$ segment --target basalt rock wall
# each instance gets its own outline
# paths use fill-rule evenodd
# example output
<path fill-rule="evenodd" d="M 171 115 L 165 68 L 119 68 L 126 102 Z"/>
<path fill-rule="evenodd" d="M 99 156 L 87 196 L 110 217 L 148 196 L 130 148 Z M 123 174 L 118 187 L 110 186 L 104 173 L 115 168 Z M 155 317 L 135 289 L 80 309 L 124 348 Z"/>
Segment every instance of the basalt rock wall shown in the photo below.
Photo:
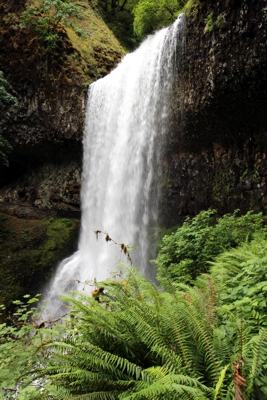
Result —
<path fill-rule="evenodd" d="M 164 224 L 171 225 L 179 221 L 179 216 L 196 214 L 202 210 L 213 206 L 221 214 L 232 211 L 239 208 L 243 213 L 250 209 L 266 213 L 267 199 L 267 165 L 266 160 L 267 140 L 267 0 L 227 0 L 201 2 L 195 2 L 195 6 L 187 13 L 186 32 L 186 48 L 179 68 L 172 101 L 172 115 L 164 162 L 164 172 L 163 183 L 164 191 L 162 210 Z"/>
<path fill-rule="evenodd" d="M 0 3 L 1 14 L 0 23 L 0 43 L 1 47 L 0 66 L 9 85 L 6 90 L 18 99 L 18 105 L 1 110 L 1 123 L 3 136 L 11 143 L 13 150 L 10 158 L 11 170 L 14 163 L 23 168 L 23 162 L 30 166 L 30 162 L 37 164 L 47 160 L 59 161 L 65 158 L 64 153 L 71 154 L 73 158 L 80 158 L 81 148 L 80 142 L 82 134 L 86 96 L 86 87 L 81 86 L 85 78 L 83 70 L 78 70 L 71 62 L 71 58 L 78 57 L 82 63 L 81 57 L 74 48 L 64 29 L 58 29 L 59 38 L 55 52 L 47 51 L 45 44 L 40 41 L 34 32 L 21 28 L 20 16 L 25 7 L 22 7 L 21 12 L 11 12 Z"/>
<path fill-rule="evenodd" d="M 67 26 L 60 23 L 54 30 L 58 37 L 55 48 L 49 50 L 45 41 L 32 29 L 23 27 L 21 16 L 25 9 L 27 1 L 7 2 L 0 0 L 0 69 L 8 83 L 6 90 L 17 99 L 18 104 L 0 108 L 1 135 L 9 141 L 13 149 L 9 157 L 9 168 L 0 166 L 0 201 L 21 204 L 46 209 L 58 209 L 79 210 L 82 155 L 82 140 L 88 87 L 89 83 L 107 74 L 117 65 L 124 51 L 98 14 L 94 12 L 89 3 L 81 8 L 83 18 L 69 21 Z M 79 24 L 83 24 L 80 29 L 82 36 L 78 36 L 72 28 Z"/>
<path fill-rule="evenodd" d="M 171 115 L 163 165 L 161 215 L 163 225 L 175 225 L 181 216 L 197 214 L 201 210 L 213 207 L 221 214 L 240 208 L 242 212 L 252 209 L 266 213 L 267 193 L 266 139 L 267 129 L 267 0 L 195 0 L 186 15 L 186 45 L 180 60 L 171 103 Z M 0 1 L 1 10 L 0 17 L 0 67 L 9 83 L 8 91 L 18 98 L 19 106 L 11 108 L 1 116 L 3 135 L 12 143 L 13 151 L 10 157 L 10 168 L 0 170 L 0 197 L 5 201 L 42 208 L 79 209 L 79 195 L 82 149 L 81 143 L 87 90 L 85 80 L 94 80 L 102 75 L 89 67 L 86 73 L 78 65 L 85 65 L 82 55 L 73 45 L 64 29 L 59 30 L 58 56 L 48 55 L 32 32 L 20 29 L 19 12 L 10 12 L 4 8 L 6 3 Z M 95 50 L 100 69 L 106 73 L 115 66 L 121 55 L 115 50 L 105 52 L 96 46 Z"/>

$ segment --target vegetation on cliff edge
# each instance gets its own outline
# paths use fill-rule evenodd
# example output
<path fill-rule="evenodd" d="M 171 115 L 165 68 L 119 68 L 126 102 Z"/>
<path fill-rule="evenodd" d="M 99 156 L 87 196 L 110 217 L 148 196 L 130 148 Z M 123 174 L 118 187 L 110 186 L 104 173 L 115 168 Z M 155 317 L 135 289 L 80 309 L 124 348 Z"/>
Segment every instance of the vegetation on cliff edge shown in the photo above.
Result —
<path fill-rule="evenodd" d="M 20 59 L 25 63 L 24 54 L 29 53 L 30 66 L 36 60 L 37 64 L 41 57 L 52 65 L 54 71 L 57 64 L 60 71 L 60 77 L 65 76 L 64 82 L 73 84 L 77 83 L 86 85 L 108 73 L 120 60 L 125 51 L 101 17 L 91 6 L 88 2 L 79 1 L 43 0 L 30 1 L 23 1 L 18 8 L 14 8 L 10 2 L 0 2 L 2 17 L 0 21 L 0 28 L 5 44 L 3 44 L 5 51 L 10 50 L 7 54 L 7 58 L 0 59 L 0 65 L 4 65 L 3 70 L 7 69 L 6 62 L 12 62 L 13 68 L 17 61 L 16 50 L 20 52 Z M 10 41 L 6 41 L 10 35 Z"/>

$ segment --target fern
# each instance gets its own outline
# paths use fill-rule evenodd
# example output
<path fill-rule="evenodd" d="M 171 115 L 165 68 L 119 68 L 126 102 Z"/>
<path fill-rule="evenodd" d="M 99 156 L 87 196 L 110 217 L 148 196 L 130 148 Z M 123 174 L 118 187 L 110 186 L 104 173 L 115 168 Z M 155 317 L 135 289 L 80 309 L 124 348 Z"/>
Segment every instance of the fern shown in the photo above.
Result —
<path fill-rule="evenodd" d="M 252 241 L 225 255 L 228 265 L 223 283 L 217 273 L 222 256 L 214 264 L 215 275 L 203 274 L 197 280 L 195 286 L 172 282 L 169 292 L 164 292 L 141 275 L 133 266 L 119 266 L 124 279 L 120 281 L 107 280 L 101 283 L 101 293 L 97 301 L 84 293 L 75 292 L 63 298 L 71 304 L 70 318 L 66 318 L 63 324 L 55 324 L 51 329 L 41 328 L 19 330 L 16 343 L 10 347 L 9 343 L 0 344 L 0 350 L 6 351 L 1 359 L 2 375 L 6 369 L 4 360 L 9 350 L 17 345 L 21 352 L 29 340 L 33 346 L 23 362 L 26 368 L 20 379 L 20 393 L 29 393 L 28 399 L 56 398 L 109 400 L 118 399 L 149 399 L 157 400 L 188 399 L 233 400 L 235 388 L 249 400 L 260 400 L 266 398 L 267 382 L 266 376 L 267 348 L 266 317 L 263 313 L 264 306 L 255 310 L 260 314 L 260 318 L 252 317 L 238 308 L 234 300 L 230 303 L 232 293 L 237 286 L 236 273 L 245 278 L 237 284 L 246 289 L 251 278 L 256 285 L 248 289 L 253 302 L 255 290 L 264 291 L 266 243 L 256 243 Z M 242 371 L 235 377 L 233 367 L 238 360 L 242 360 Z M 13 337 L 15 330 L 4 326 L 5 337 Z M 235 254 L 232 260 L 240 262 L 238 272 L 234 271 L 236 264 L 231 265 L 231 254 Z M 40 383 L 39 388 L 33 385 L 37 378 Z M 241 377 L 248 386 L 241 385 Z M 244 248 L 247 259 L 241 255 Z M 26 322 L 23 315 L 21 321 Z"/>
<path fill-rule="evenodd" d="M 153 384 L 143 388 L 138 386 L 138 392 L 130 394 L 126 392 L 121 395 L 119 399 L 125 399 L 130 400 L 147 398 L 145 399 L 172 399 L 181 396 L 185 399 L 203 399 L 207 400 L 212 392 L 210 389 L 200 383 L 197 379 L 193 379 L 183 375 L 169 374 L 161 368 L 150 368 L 148 372 L 153 376 L 155 376 L 155 380 Z"/>
<path fill-rule="evenodd" d="M 249 349 L 251 354 L 247 354 L 248 359 L 247 363 L 249 367 L 247 375 L 248 387 L 246 392 L 249 399 L 253 400 L 257 400 L 266 399 L 267 395 L 267 329 L 261 329 L 258 335 L 254 336 L 250 341 Z M 252 358 L 249 356 L 252 355 Z"/>

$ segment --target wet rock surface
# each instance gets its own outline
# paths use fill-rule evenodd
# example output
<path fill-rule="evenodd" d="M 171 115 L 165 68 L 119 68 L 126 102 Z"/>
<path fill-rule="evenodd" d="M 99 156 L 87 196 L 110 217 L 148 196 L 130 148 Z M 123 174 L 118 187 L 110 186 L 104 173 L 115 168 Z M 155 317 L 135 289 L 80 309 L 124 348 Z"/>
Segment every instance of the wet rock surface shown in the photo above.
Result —
<path fill-rule="evenodd" d="M 187 16 L 186 49 L 182 64 L 179 68 L 172 103 L 172 118 L 166 146 L 163 183 L 164 193 L 161 207 L 163 222 L 168 225 L 175 224 L 180 215 L 194 215 L 205 208 L 214 207 L 222 214 L 240 208 L 243 213 L 250 209 L 266 213 L 267 200 L 266 195 L 266 186 L 267 166 L 266 162 L 267 140 L 267 1 L 242 1 L 226 0 L 213 2 L 209 0 L 203 2 Z"/>
<path fill-rule="evenodd" d="M 75 41 L 63 25 L 59 24 L 57 28 L 58 41 L 55 49 L 48 51 L 45 44 L 34 31 L 22 27 L 20 17 L 25 8 L 26 0 L 11 3 L 0 0 L 0 69 L 8 83 L 6 90 L 16 98 L 19 104 L 0 108 L 1 133 L 13 147 L 9 160 L 10 164 L 9 168 L 0 167 L 0 199 L 44 209 L 54 208 L 75 210 L 79 208 L 80 199 L 79 195 L 82 158 L 82 142 L 88 87 L 89 83 L 109 73 L 118 63 L 125 51 L 112 38 L 112 32 L 103 26 L 104 22 L 94 15 L 94 34 L 101 37 L 99 46 L 93 46 L 94 54 L 85 56 L 77 46 L 77 35 L 72 31 Z"/>
<path fill-rule="evenodd" d="M 7 185 L 0 189 L 0 197 L 3 202 L 20 203 L 25 205 L 34 206 L 41 209 L 50 209 L 55 208 L 68 210 L 79 211 L 80 201 L 81 173 L 81 165 L 76 161 L 66 161 L 61 163 L 55 163 L 49 162 L 36 167 L 29 171 L 24 173 L 16 182 Z"/>

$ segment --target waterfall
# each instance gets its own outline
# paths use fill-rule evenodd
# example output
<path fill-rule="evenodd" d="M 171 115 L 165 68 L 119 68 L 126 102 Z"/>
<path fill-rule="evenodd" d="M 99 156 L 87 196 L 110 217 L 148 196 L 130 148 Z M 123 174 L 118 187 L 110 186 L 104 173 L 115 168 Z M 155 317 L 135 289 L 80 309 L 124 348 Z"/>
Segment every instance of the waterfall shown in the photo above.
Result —
<path fill-rule="evenodd" d="M 177 48 L 184 49 L 185 16 L 181 15 L 171 27 L 163 29 L 148 37 L 135 52 L 126 55 L 116 69 L 107 76 L 92 84 L 89 88 L 83 144 L 84 148 L 81 198 L 82 202 L 82 220 L 78 251 L 60 264 L 54 279 L 46 293 L 47 311 L 52 313 L 58 307 L 56 302 L 59 295 L 74 287 L 74 281 L 102 280 L 106 279 L 119 261 L 126 261 L 118 246 L 101 238 L 97 242 L 94 231 L 100 230 L 108 233 L 117 242 L 138 246 L 132 257 L 135 266 L 139 266 L 142 273 L 151 278 L 154 276 L 148 260 L 148 228 L 157 224 L 160 177 L 164 139 L 167 132 L 169 109 L 169 95 L 173 86 L 174 67 L 177 63 Z"/>

